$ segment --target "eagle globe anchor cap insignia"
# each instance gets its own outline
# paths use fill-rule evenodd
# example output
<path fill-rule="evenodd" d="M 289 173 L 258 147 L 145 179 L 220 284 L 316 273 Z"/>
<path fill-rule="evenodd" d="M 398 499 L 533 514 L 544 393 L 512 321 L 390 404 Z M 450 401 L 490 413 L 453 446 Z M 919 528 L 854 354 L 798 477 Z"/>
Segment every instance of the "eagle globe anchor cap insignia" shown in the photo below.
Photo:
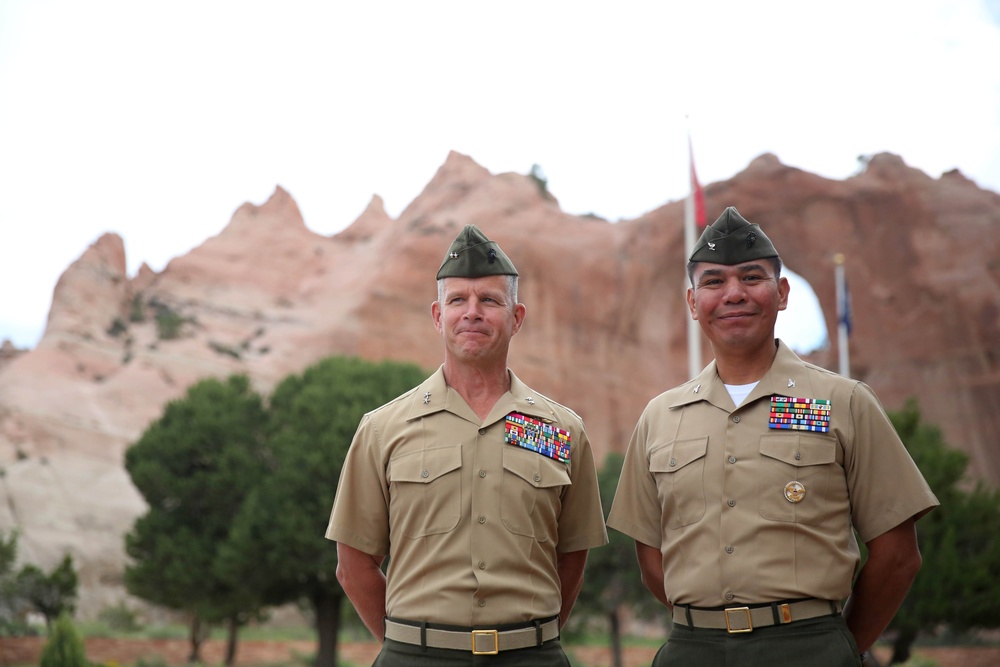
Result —
<path fill-rule="evenodd" d="M 753 260 L 779 256 L 771 241 L 759 226 L 748 221 L 741 216 L 735 207 L 729 206 L 718 219 L 705 229 L 695 245 L 689 260 L 693 262 L 707 262 L 725 265 L 734 265 Z"/>

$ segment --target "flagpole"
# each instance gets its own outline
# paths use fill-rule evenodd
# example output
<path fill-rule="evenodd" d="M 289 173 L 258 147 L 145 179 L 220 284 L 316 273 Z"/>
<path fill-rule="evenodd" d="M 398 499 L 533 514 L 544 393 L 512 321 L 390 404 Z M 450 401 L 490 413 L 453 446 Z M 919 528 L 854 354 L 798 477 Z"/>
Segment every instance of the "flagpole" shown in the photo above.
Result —
<path fill-rule="evenodd" d="M 684 231 L 685 243 L 685 263 L 692 253 L 696 239 L 695 233 L 695 191 L 693 153 L 691 142 L 690 131 L 688 131 L 689 155 L 689 192 L 685 205 Z M 702 368 L 701 335 L 700 329 L 696 321 L 688 313 L 687 327 L 689 378 L 694 378 L 699 374 Z M 683 304 L 687 304 L 687 292 L 688 286 L 687 273 L 685 269 L 684 274 L 684 297 Z"/>
<path fill-rule="evenodd" d="M 838 370 L 839 374 L 846 377 L 850 377 L 850 368 L 848 334 L 848 306 L 844 263 L 846 258 L 842 253 L 838 253 L 834 256 L 835 268 L 835 277 L 837 308 L 838 342 Z"/>

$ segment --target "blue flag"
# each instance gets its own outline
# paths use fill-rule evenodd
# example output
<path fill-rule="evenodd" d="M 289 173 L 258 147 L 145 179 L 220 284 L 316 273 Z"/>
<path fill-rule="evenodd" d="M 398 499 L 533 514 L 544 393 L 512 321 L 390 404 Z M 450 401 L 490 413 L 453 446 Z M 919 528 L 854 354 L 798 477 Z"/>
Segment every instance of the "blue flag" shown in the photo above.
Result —
<path fill-rule="evenodd" d="M 852 328 L 852 324 L 851 301 L 849 292 L 847 286 L 846 278 L 845 277 L 838 301 L 838 322 L 845 326 L 847 334 L 850 335 Z"/>

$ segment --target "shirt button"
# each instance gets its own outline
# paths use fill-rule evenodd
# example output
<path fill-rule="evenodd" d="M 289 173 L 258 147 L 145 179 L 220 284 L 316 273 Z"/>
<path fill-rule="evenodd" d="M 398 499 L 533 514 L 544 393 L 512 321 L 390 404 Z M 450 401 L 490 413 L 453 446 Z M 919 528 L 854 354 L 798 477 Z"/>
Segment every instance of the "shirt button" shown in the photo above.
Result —
<path fill-rule="evenodd" d="M 675 458 L 671 458 L 669 461 L 669 466 L 673 467 L 676 466 L 676 460 Z"/>
<path fill-rule="evenodd" d="M 479 599 L 477 603 L 479 605 L 477 606 L 484 607 L 486 604 L 486 600 L 484 599 Z"/>
<path fill-rule="evenodd" d="M 733 422 L 736 423 L 740 423 L 741 419 L 739 415 L 735 415 L 734 417 L 733 415 Z"/>
<path fill-rule="evenodd" d="M 737 462 L 737 458 L 735 456 L 731 456 L 727 459 L 730 464 L 734 464 Z"/>
<path fill-rule="evenodd" d="M 420 472 L 422 478 L 427 478 L 429 475 L 429 471 L 425 469 Z"/>
<path fill-rule="evenodd" d="M 726 592 L 724 596 L 727 601 L 730 601 L 734 599 L 734 594 L 730 592 Z"/>
<path fill-rule="evenodd" d="M 486 517 L 482 515 L 481 514 L 478 518 L 478 522 L 483 525 L 486 521 Z"/>
<path fill-rule="evenodd" d="M 728 553 L 726 554 L 731 554 L 734 552 L 734 548 L 730 545 L 727 545 L 725 549 L 725 551 Z"/>
<path fill-rule="evenodd" d="M 733 499 L 729 499 L 727 503 L 729 507 L 734 507 L 736 503 L 737 502 Z"/>
<path fill-rule="evenodd" d="M 478 566 L 479 569 L 483 570 L 487 567 L 486 566 L 485 562 L 481 561 L 479 561 Z"/>
<path fill-rule="evenodd" d="M 533 480 L 538 483 L 541 479 L 541 475 L 537 473 L 536 472 L 533 476 Z"/>
<path fill-rule="evenodd" d="M 485 478 L 487 473 L 486 472 L 485 470 L 481 470 L 479 471 L 479 475 L 481 478 Z"/>
<path fill-rule="evenodd" d="M 482 428 L 478 431 L 480 435 L 485 435 L 486 433 L 486 429 L 484 428 Z"/>
<path fill-rule="evenodd" d="M 797 453 L 793 457 L 797 460 L 801 460 L 801 453 L 799 452 L 795 452 Z"/>

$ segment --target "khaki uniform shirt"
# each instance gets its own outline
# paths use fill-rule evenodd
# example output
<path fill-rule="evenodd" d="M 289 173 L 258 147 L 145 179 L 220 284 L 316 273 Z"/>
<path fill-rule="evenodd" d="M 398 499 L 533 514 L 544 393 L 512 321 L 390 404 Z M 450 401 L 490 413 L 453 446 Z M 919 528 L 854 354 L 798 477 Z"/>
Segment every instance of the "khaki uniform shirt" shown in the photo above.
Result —
<path fill-rule="evenodd" d="M 558 615 L 562 606 L 556 554 L 597 547 L 607 542 L 592 450 L 581 419 L 572 411 L 531 390 L 511 372 L 511 387 L 482 422 L 457 392 L 447 386 L 441 368 L 418 387 L 363 417 L 345 462 L 325 537 L 374 555 L 388 555 L 386 606 L 389 617 L 471 627 L 528 621 Z M 515 412 L 545 421 L 570 432 L 570 460 L 566 464 L 504 441 L 506 416 Z"/>
<path fill-rule="evenodd" d="M 939 504 L 901 442 L 874 393 L 866 385 L 803 362 L 781 342 L 771 368 L 737 409 L 718 375 L 714 360 L 697 378 L 653 399 L 642 414 L 630 443 L 607 525 L 661 551 L 665 593 L 672 603 L 710 607 L 810 597 L 837 601 L 848 597 L 860 558 L 851 523 L 866 542 Z M 830 400 L 829 432 L 816 432 L 768 428 L 773 395 Z"/>

